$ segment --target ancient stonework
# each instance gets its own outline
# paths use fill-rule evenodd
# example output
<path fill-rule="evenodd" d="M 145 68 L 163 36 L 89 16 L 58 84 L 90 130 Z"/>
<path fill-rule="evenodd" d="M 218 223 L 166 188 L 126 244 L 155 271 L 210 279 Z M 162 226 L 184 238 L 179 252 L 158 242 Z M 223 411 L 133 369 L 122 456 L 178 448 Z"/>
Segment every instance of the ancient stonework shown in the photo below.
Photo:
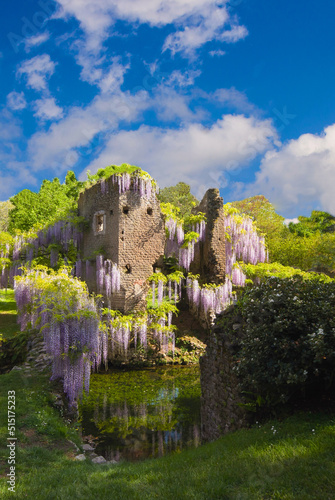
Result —
<path fill-rule="evenodd" d="M 82 261 L 88 261 L 88 265 L 82 265 L 81 277 L 88 285 L 90 292 L 98 293 L 96 275 L 96 256 L 100 255 L 118 265 L 121 272 L 121 288 L 119 292 L 114 292 L 109 300 L 105 297 L 106 306 L 126 312 L 145 308 L 148 288 L 147 279 L 157 267 L 162 267 L 166 238 L 163 215 L 161 214 L 159 202 L 153 189 L 150 199 L 131 189 L 119 194 L 119 188 L 111 176 L 104 181 L 103 190 L 100 181 L 81 193 L 78 204 L 78 214 L 86 219 L 88 226 L 79 249 Z M 195 259 L 191 266 L 191 271 L 195 274 L 200 274 L 204 282 L 219 284 L 225 281 L 225 254 L 223 202 L 218 189 L 209 189 L 195 212 L 204 212 L 207 220 L 205 241 L 195 244 Z"/>
<path fill-rule="evenodd" d="M 217 284 L 225 283 L 225 236 L 224 222 L 223 199 L 220 197 L 218 189 L 209 189 L 205 194 L 199 206 L 194 209 L 194 213 L 201 212 L 205 213 L 207 221 L 206 226 L 206 237 L 204 242 L 197 243 L 195 247 L 195 257 L 194 261 L 191 265 L 191 273 L 198 274 L 203 278 L 205 282 Z"/>
<path fill-rule="evenodd" d="M 247 422 L 247 412 L 240 404 L 244 402 L 241 395 L 241 391 L 239 383 L 233 368 L 236 362 L 233 357 L 234 353 L 234 338 L 238 338 L 242 335 L 242 325 L 238 324 L 234 324 L 231 331 L 227 331 L 219 326 L 214 326 L 207 341 L 207 345 L 206 354 L 200 358 L 201 380 L 201 434 L 203 440 L 208 441 L 217 439 L 222 435 L 235 430 L 245 427 Z M 222 316 L 226 315 L 224 312 Z"/>
<path fill-rule="evenodd" d="M 89 229 L 85 231 L 81 248 L 81 258 L 90 262 L 90 269 L 87 273 L 83 265 L 83 279 L 87 282 L 90 292 L 97 292 L 96 277 L 96 255 L 101 254 L 107 259 L 118 265 L 121 271 L 121 291 L 113 294 L 108 305 L 113 309 L 118 309 L 124 313 L 134 309 L 139 309 L 145 306 L 145 299 L 148 287 L 146 280 L 153 273 L 155 265 L 160 265 L 163 257 L 166 237 L 163 217 L 160 210 L 160 206 L 154 191 L 149 199 L 132 190 L 120 194 L 117 186 L 110 177 L 106 182 L 105 192 L 103 194 L 100 183 L 95 184 L 80 195 L 78 206 L 79 210 L 79 215 L 84 217 L 89 223 Z"/>

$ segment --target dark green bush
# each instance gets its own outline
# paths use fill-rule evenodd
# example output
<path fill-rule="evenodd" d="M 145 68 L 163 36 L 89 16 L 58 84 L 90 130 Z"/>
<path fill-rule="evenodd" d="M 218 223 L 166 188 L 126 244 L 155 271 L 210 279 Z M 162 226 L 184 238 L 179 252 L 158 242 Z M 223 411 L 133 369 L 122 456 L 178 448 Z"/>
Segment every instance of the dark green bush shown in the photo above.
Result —
<path fill-rule="evenodd" d="M 261 400 L 270 408 L 279 403 L 286 403 L 304 399 L 320 400 L 325 397 L 331 395 L 335 388 L 335 282 L 323 283 L 304 281 L 299 277 L 281 279 L 272 277 L 260 285 L 246 290 L 240 302 L 240 313 L 244 322 L 243 336 L 236 349 L 236 371 L 243 387 L 248 394 L 252 393 L 256 399 Z"/>

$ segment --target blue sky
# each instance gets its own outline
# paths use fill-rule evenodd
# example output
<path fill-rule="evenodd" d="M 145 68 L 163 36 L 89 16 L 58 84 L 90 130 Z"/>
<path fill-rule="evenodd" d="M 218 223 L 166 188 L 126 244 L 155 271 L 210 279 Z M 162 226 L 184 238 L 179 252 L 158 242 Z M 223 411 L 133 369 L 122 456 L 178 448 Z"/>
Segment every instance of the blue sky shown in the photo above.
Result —
<path fill-rule="evenodd" d="M 0 199 L 5 200 L 23 188 L 38 190 L 42 179 L 58 177 L 63 181 L 67 170 L 72 169 L 80 179 L 86 178 L 86 171 L 124 162 L 135 164 L 148 171 L 162 187 L 182 181 L 189 183 L 194 193 L 199 199 L 209 187 L 219 187 L 225 202 L 259 194 L 267 196 L 282 215 L 288 218 L 309 214 L 312 209 L 325 210 L 335 214 L 335 108 L 334 103 L 335 73 L 334 55 L 335 43 L 335 4 L 329 0 L 314 1 L 264 0 L 121 0 L 18 0 L 2 6 L 0 54 L 1 81 L 0 126 L 2 141 L 0 148 Z"/>

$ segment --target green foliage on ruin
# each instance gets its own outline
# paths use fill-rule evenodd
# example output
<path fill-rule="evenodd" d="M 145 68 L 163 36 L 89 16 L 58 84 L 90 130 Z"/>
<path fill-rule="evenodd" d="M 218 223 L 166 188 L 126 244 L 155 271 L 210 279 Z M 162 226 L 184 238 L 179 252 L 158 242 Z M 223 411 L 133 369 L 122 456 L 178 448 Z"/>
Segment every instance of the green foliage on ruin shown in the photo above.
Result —
<path fill-rule="evenodd" d="M 105 178 L 105 179 L 113 175 L 122 175 L 123 173 L 127 173 L 131 175 L 136 173 L 141 176 L 151 178 L 150 174 L 146 172 L 139 167 L 125 163 L 124 163 L 119 166 L 115 165 L 106 166 L 108 167 L 98 169 L 97 174 L 91 174 L 89 170 L 87 173 L 88 183 L 90 184 Z"/>
<path fill-rule="evenodd" d="M 259 281 L 263 281 L 271 277 L 277 277 L 282 279 L 289 278 L 296 276 L 300 276 L 304 280 L 310 280 L 325 283 L 335 282 L 335 280 L 323 273 L 309 272 L 303 271 L 299 269 L 288 266 L 284 266 L 278 262 L 268 263 L 259 263 L 255 265 L 247 264 L 240 262 L 239 265 L 247 278 L 255 282 Z"/>

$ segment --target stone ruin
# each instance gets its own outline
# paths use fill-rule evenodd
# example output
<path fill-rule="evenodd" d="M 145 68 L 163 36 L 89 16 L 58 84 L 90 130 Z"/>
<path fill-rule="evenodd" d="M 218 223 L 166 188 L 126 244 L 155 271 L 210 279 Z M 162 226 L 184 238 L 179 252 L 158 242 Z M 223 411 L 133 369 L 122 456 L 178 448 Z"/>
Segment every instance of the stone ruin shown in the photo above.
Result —
<path fill-rule="evenodd" d="M 106 302 L 110 308 L 119 310 L 124 313 L 145 308 L 148 289 L 147 279 L 157 268 L 161 268 L 167 240 L 164 221 L 156 194 L 153 189 L 149 197 L 144 196 L 132 189 L 120 193 L 118 186 L 111 177 L 104 181 L 104 186 L 102 190 L 100 181 L 81 193 L 78 204 L 78 215 L 85 218 L 89 226 L 83 235 L 83 239 L 79 248 L 82 260 L 90 262 L 90 267 L 81 269 L 81 277 L 87 284 L 90 292 L 98 293 L 96 275 L 96 256 L 100 254 L 117 265 L 120 270 L 120 291 L 112 294 Z M 195 255 L 190 271 L 201 276 L 207 282 L 218 284 L 225 281 L 225 255 L 223 201 L 217 189 L 209 189 L 198 207 L 194 209 L 195 213 L 204 212 L 207 220 L 205 241 L 195 243 Z"/>

